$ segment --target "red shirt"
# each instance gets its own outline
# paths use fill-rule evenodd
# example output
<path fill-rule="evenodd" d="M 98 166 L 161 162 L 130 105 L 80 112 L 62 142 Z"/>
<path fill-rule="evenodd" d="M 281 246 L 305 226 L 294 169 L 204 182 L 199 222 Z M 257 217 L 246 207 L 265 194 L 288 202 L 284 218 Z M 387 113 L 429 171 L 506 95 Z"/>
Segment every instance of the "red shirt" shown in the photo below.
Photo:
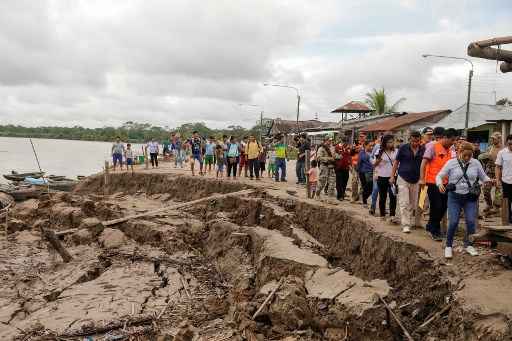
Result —
<path fill-rule="evenodd" d="M 336 164 L 335 168 L 341 170 L 349 170 L 352 162 L 352 155 L 350 146 L 346 144 L 338 144 L 335 146 L 335 150 L 336 154 L 338 154 L 340 158 L 336 160 Z"/>

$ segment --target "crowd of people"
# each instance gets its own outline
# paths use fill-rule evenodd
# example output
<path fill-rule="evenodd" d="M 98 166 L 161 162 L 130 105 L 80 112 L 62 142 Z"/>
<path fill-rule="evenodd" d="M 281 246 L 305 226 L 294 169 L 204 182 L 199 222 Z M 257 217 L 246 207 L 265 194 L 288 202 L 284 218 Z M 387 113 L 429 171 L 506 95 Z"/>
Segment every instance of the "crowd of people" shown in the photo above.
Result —
<path fill-rule="evenodd" d="M 171 134 L 169 144 L 164 146 L 162 156 L 174 159 L 174 167 L 183 169 L 187 163 L 194 177 L 198 166 L 199 175 L 215 173 L 218 178 L 236 178 L 242 176 L 258 180 L 266 176 L 280 182 L 287 182 L 286 178 L 288 155 L 288 147 L 285 143 L 283 136 L 279 136 L 267 143 L 262 144 L 252 135 L 246 136 L 239 139 L 233 135 L 229 137 L 225 135 L 220 139 L 211 136 L 207 138 L 201 136 L 195 130 L 190 137 L 185 139 L 178 133 Z M 111 149 L 113 165 L 113 170 L 123 169 L 123 162 L 127 168 L 131 166 L 132 171 L 137 158 L 129 142 L 126 146 L 118 136 Z M 159 142 L 153 139 L 143 146 L 142 154 L 149 159 L 153 168 L 158 168 L 159 164 L 158 159 L 161 150 Z M 299 183 L 306 183 L 305 166 L 305 150 L 299 157 L 297 168 Z"/>
<path fill-rule="evenodd" d="M 453 240 L 462 216 L 465 220 L 464 250 L 471 255 L 478 255 L 468 236 L 475 233 L 479 215 L 479 199 L 482 194 L 486 205 L 482 213 L 494 213 L 501 204 L 502 195 L 512 202 L 512 134 L 505 139 L 507 146 L 503 147 L 501 134 L 495 133 L 491 136 L 488 150 L 482 153 L 477 144 L 470 143 L 454 129 L 434 128 L 427 127 L 420 131 L 409 132 L 406 142 L 390 134 L 382 134 L 371 140 L 364 134 L 360 134 L 355 142 L 350 143 L 348 137 L 343 136 L 335 143 L 331 137 L 325 137 L 319 146 L 313 146 L 305 134 L 297 135 L 292 146 L 296 154 L 296 170 L 297 184 L 308 186 L 309 197 L 319 199 L 324 196 L 341 201 L 349 199 L 353 203 L 359 202 L 367 208 L 372 215 L 378 214 L 381 218 L 400 225 L 404 233 L 410 233 L 412 229 L 421 227 L 423 214 L 429 217 L 425 227 L 433 240 L 440 241 L 445 240 L 445 257 L 453 258 Z M 269 142 L 261 143 L 252 135 L 242 138 L 223 136 L 220 140 L 212 136 L 205 138 L 194 132 L 190 138 L 184 139 L 177 133 L 171 135 L 169 146 L 164 149 L 164 155 L 173 155 L 175 168 L 183 168 L 187 162 L 193 175 L 197 174 L 195 166 L 199 166 L 199 175 L 215 173 L 215 177 L 233 179 L 242 176 L 258 180 L 265 176 L 279 182 L 286 182 L 287 163 L 290 149 L 281 135 Z M 127 168 L 134 164 L 134 155 L 129 143 L 125 148 L 118 138 L 112 147 L 114 169 L 125 157 Z M 158 167 L 159 144 L 153 140 L 144 147 L 153 167 Z M 442 219 L 448 214 L 448 224 L 446 234 L 441 231 Z M 351 196 L 347 198 L 349 180 Z M 509 206 L 509 216 L 512 220 L 512 213 Z"/>
<path fill-rule="evenodd" d="M 475 232 L 479 214 L 479 200 L 482 191 L 486 204 L 484 213 L 493 212 L 501 203 L 501 188 L 508 202 L 512 201 L 512 135 L 506 138 L 507 147 L 503 148 L 501 134 L 495 133 L 491 136 L 489 149 L 483 154 L 475 144 L 470 143 L 454 129 L 432 128 L 426 127 L 422 132 L 414 131 L 409 133 L 407 144 L 390 134 L 384 134 L 374 141 L 367 140 L 363 133 L 355 144 L 348 144 L 347 139 L 342 137 L 338 144 L 334 144 L 331 138 L 327 137 L 318 149 L 316 157 L 320 169 L 318 182 L 314 195 L 318 197 L 323 191 L 325 195 L 334 197 L 334 187 L 336 187 L 336 199 L 345 201 L 345 192 L 348 184 L 349 174 L 352 174 L 352 201 L 362 200 L 362 204 L 368 207 L 371 215 L 375 214 L 378 203 L 378 213 L 382 218 L 401 225 L 403 233 L 410 233 L 412 228 L 421 227 L 422 212 L 428 212 L 428 221 L 425 228 L 434 240 L 439 241 L 446 240 L 445 251 L 446 258 L 453 258 L 453 239 L 459 225 L 459 220 L 464 217 L 466 225 L 464 244 L 465 251 L 472 255 L 479 255 L 468 237 Z M 448 224 L 446 235 L 442 234 L 441 223 L 447 212 Z M 355 180 L 359 182 L 359 190 L 354 185 Z M 509 218 L 512 217 L 509 204 Z M 494 199 L 491 193 L 494 187 Z"/>

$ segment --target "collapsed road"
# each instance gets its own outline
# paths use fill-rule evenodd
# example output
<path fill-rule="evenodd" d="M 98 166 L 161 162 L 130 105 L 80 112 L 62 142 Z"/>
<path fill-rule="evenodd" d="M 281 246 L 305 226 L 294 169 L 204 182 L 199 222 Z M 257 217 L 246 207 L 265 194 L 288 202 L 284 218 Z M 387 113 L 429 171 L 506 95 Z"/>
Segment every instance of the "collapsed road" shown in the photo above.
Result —
<path fill-rule="evenodd" d="M 60 193 L 19 203 L 10 211 L 6 234 L 0 237 L 1 250 L 0 339 L 7 340 L 104 340 L 427 340 L 508 340 L 512 338 L 510 293 L 511 273 L 489 255 L 448 265 L 420 239 L 405 240 L 388 232 L 382 222 L 364 215 L 358 208 L 334 206 L 294 196 L 279 188 L 266 188 L 262 185 L 165 174 L 138 173 L 133 176 L 110 174 L 108 196 L 103 176 L 89 177 L 72 193 Z M 67 263 L 40 233 L 51 230 L 71 257 Z"/>

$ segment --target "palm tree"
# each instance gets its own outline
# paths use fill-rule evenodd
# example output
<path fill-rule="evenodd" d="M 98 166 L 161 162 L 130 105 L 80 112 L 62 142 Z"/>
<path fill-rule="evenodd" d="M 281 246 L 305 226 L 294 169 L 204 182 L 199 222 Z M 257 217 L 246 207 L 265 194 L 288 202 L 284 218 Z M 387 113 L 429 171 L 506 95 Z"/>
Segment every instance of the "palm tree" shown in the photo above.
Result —
<path fill-rule="evenodd" d="M 384 88 L 380 89 L 373 88 L 372 92 L 368 92 L 366 95 L 366 102 L 371 109 L 374 110 L 375 114 L 382 114 L 396 111 L 401 103 L 407 99 L 405 98 L 401 98 L 393 104 L 391 105 L 388 104 L 388 99 Z"/>

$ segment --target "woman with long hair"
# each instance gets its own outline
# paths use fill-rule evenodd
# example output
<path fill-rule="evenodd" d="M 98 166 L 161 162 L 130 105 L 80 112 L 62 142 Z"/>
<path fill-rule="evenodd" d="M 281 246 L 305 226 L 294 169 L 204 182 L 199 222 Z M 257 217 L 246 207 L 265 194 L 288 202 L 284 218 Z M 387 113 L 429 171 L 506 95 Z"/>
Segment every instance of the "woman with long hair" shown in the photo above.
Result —
<path fill-rule="evenodd" d="M 396 157 L 396 150 L 394 144 L 394 139 L 393 135 L 384 135 L 381 144 L 379 152 L 377 154 L 374 164 L 374 168 L 378 175 L 377 183 L 379 191 L 379 208 L 381 217 L 385 219 L 386 213 L 386 203 L 389 191 L 389 211 L 390 217 L 395 218 L 397 201 L 396 196 L 396 192 L 390 190 L 391 183 L 389 182 L 392 175 L 393 164 Z"/>

